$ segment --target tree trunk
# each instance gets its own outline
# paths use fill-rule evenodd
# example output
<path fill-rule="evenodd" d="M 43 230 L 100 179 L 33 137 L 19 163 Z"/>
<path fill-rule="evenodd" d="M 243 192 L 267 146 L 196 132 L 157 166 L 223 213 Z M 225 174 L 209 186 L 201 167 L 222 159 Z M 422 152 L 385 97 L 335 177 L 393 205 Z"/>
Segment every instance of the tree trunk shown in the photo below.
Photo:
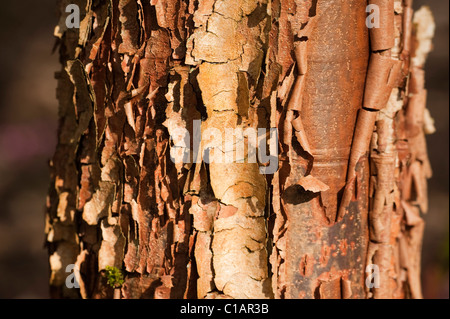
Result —
<path fill-rule="evenodd" d="M 433 122 L 425 107 L 424 65 L 435 29 L 430 11 L 424 7 L 413 17 L 411 0 L 223 0 L 59 0 L 60 22 L 56 29 L 62 68 L 57 74 L 60 122 L 58 147 L 51 162 L 52 182 L 47 203 L 46 230 L 51 269 L 50 282 L 52 298 L 340 298 L 420 298 L 420 253 L 424 223 L 420 215 L 427 212 L 426 180 L 431 176 L 424 134 L 433 132 Z M 67 5 L 76 4 L 80 9 L 80 28 L 69 28 Z M 368 4 L 380 9 L 380 27 L 368 29 Z M 74 265 L 78 290 L 68 285 L 68 265 Z M 268 170 L 274 157 L 279 163 L 277 171 Z M 250 132 L 266 132 L 259 137 Z"/>

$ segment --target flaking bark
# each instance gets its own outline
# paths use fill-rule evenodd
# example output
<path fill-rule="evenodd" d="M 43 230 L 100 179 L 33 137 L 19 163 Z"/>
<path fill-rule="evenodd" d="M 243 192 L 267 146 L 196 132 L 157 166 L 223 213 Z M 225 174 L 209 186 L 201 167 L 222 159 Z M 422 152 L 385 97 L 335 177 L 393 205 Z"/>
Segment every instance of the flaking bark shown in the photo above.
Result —
<path fill-rule="evenodd" d="M 427 212 L 426 180 L 431 176 L 424 135 L 435 130 L 426 106 L 424 67 L 435 28 L 431 13 L 425 7 L 413 16 L 411 0 L 75 0 L 81 11 L 80 29 L 69 29 L 65 23 L 67 0 L 58 1 L 61 18 L 56 30 L 62 67 L 57 74 L 60 123 L 58 145 L 51 163 L 52 182 L 47 202 L 46 231 L 49 254 L 51 295 L 56 298 L 344 298 L 420 298 L 420 253 L 424 224 L 421 215 Z M 267 163 L 249 163 L 251 146 L 257 143 L 249 136 L 236 136 L 231 145 L 224 143 L 227 129 L 278 128 L 279 169 L 274 175 L 261 175 L 260 168 Z M 370 289 L 365 285 L 366 265 L 376 264 L 380 269 L 382 287 Z M 375 4 L 381 8 L 380 29 L 366 28 L 366 5 Z M 245 142 L 244 162 L 220 163 L 204 160 L 236 154 L 240 138 Z M 197 133 L 216 132 L 210 136 L 202 134 L 202 144 L 196 150 L 192 138 L 187 145 L 178 145 L 175 136 L 183 129 L 195 138 Z M 68 289 L 66 267 L 73 263 L 80 270 L 79 289 Z M 125 275 L 120 288 L 108 286 L 107 267 L 115 267 Z M 187 154 L 189 161 L 172 161 L 172 157 L 182 159 Z M 195 120 L 201 122 L 200 132 L 196 132 Z"/>

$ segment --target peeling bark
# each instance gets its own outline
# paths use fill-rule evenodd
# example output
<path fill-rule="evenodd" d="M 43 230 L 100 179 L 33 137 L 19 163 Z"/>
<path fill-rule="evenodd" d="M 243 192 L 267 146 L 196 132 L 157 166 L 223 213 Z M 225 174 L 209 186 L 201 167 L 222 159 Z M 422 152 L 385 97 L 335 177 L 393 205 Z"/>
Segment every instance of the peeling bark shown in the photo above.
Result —
<path fill-rule="evenodd" d="M 46 231 L 49 254 L 51 295 L 56 298 L 210 298 L 309 298 L 332 299 L 367 298 L 420 298 L 420 253 L 424 224 L 421 215 L 427 212 L 427 180 L 431 175 L 424 135 L 435 131 L 426 103 L 424 68 L 435 26 L 429 9 L 420 9 L 413 18 L 412 0 L 344 0 L 76 0 L 81 12 L 80 29 L 69 29 L 65 23 L 66 0 L 57 2 L 62 16 L 55 32 L 59 44 L 61 71 L 57 73 L 59 109 L 58 145 L 51 163 L 52 181 L 47 202 Z M 231 142 L 225 139 L 228 129 L 278 129 L 279 169 L 274 175 L 261 175 L 262 163 L 249 161 L 257 155 L 249 151 L 260 142 L 250 135 L 236 135 Z M 367 264 L 379 265 L 382 287 L 370 289 L 365 285 Z M 367 3 L 380 6 L 380 29 L 366 28 Z M 79 289 L 69 289 L 65 284 L 67 266 L 73 264 L 80 270 Z M 108 286 L 108 267 L 115 267 L 125 275 L 121 287 Z M 232 156 L 236 161 L 221 164 L 210 160 Z M 202 142 L 197 146 L 193 139 L 201 134 Z M 188 132 L 191 138 L 187 143 L 181 132 Z"/>

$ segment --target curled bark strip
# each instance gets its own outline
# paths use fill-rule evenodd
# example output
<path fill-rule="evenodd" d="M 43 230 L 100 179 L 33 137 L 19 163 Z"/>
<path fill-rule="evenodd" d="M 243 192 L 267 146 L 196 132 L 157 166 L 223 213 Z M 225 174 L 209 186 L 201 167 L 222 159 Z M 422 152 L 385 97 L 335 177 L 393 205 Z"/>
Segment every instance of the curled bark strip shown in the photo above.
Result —
<path fill-rule="evenodd" d="M 371 48 L 372 51 L 378 51 L 387 50 L 395 46 L 395 41 L 394 18 L 394 0 L 369 0 L 369 5 L 376 5 L 379 9 L 379 25 L 373 28 L 370 28 Z"/>
<path fill-rule="evenodd" d="M 193 49 L 188 53 L 193 60 L 189 63 L 196 63 L 203 61 L 199 67 L 198 82 L 209 118 L 202 124 L 202 131 L 213 130 L 224 136 L 226 128 L 245 128 L 249 123 L 250 96 L 251 83 L 257 80 L 261 69 L 262 56 L 267 36 L 264 31 L 267 21 L 267 1 L 263 0 L 246 2 L 217 0 L 209 7 L 210 16 L 200 19 L 192 37 Z M 267 265 L 265 209 L 266 199 L 266 181 L 259 171 L 259 165 L 255 163 L 225 163 L 212 159 L 209 166 L 211 188 L 221 207 L 214 222 L 214 228 L 212 244 L 212 262 L 215 286 L 219 292 L 234 298 L 272 298 Z M 208 149 L 210 157 L 219 156 L 224 152 L 229 152 L 234 156 L 236 152 L 236 142 L 230 151 L 212 139 L 202 141 L 202 154 Z M 209 281 L 210 275 L 205 271 L 199 275 Z M 206 294 L 209 283 L 205 282 L 206 288 L 202 288 L 201 296 Z M 248 158 L 248 154 L 244 154 L 244 161 Z M 249 73 L 247 77 L 243 72 Z"/>
<path fill-rule="evenodd" d="M 386 108 L 379 112 L 373 136 L 370 154 L 372 167 L 371 174 L 371 193 L 370 191 L 371 203 L 369 213 L 370 228 L 369 229 L 369 255 L 368 264 L 376 264 L 380 272 L 380 279 L 382 283 L 379 288 L 375 289 L 370 293 L 373 298 L 392 298 L 395 292 L 398 288 L 395 275 L 397 265 L 394 256 L 395 256 L 396 242 L 399 231 L 396 225 L 396 215 L 401 209 L 395 206 L 396 200 L 395 195 L 398 191 L 397 185 L 398 176 L 396 176 L 397 168 L 397 150 L 395 146 L 396 139 L 395 132 L 395 117 L 401 109 L 403 105 L 403 101 L 399 96 L 400 89 L 394 89 Z"/>
<path fill-rule="evenodd" d="M 359 162 L 364 158 L 368 156 L 369 147 L 373 132 L 373 129 L 378 113 L 374 111 L 370 111 L 365 109 L 361 109 L 357 119 L 353 143 L 352 145 L 348 168 L 347 183 L 344 190 L 337 215 L 338 220 L 342 218 L 346 212 L 351 202 L 355 195 L 356 183 L 355 185 L 356 177 L 356 169 Z"/>
<path fill-rule="evenodd" d="M 297 112 L 301 111 L 302 107 L 302 102 L 303 94 L 305 86 L 305 81 L 306 77 L 304 75 L 300 75 L 296 77 L 289 102 L 287 107 L 289 111 L 297 111 Z"/>
<path fill-rule="evenodd" d="M 377 171 L 376 179 L 377 177 L 376 193 L 371 204 L 370 220 L 371 222 L 370 237 L 371 241 L 381 243 L 388 243 L 390 239 L 391 233 L 390 225 L 391 221 L 391 216 L 393 208 L 393 201 L 392 194 L 394 190 L 394 182 L 391 177 L 394 176 L 395 164 L 395 157 L 390 156 L 382 157 L 377 157 L 373 156 L 373 160 Z"/>
<path fill-rule="evenodd" d="M 298 183 L 301 186 L 306 190 L 304 191 L 310 191 L 314 193 L 326 192 L 330 189 L 328 185 L 325 184 L 319 180 L 310 175 L 307 176 L 302 178 L 301 178 Z"/>
<path fill-rule="evenodd" d="M 292 120 L 291 123 L 295 131 L 295 135 L 303 150 L 310 154 L 312 154 L 311 148 L 304 128 L 303 123 L 300 116 L 296 117 L 298 118 Z"/>
<path fill-rule="evenodd" d="M 401 72 L 402 62 L 382 55 L 377 53 L 372 53 L 370 59 L 368 73 L 366 81 L 366 86 L 363 106 L 370 109 L 379 110 L 385 107 L 391 94 L 393 88 L 398 84 Z"/>
<path fill-rule="evenodd" d="M 303 40 L 301 41 L 296 42 L 295 47 L 296 66 L 298 74 L 299 75 L 304 75 L 307 73 L 308 67 L 308 62 L 307 60 L 308 56 L 307 51 L 308 53 L 308 41 Z"/>

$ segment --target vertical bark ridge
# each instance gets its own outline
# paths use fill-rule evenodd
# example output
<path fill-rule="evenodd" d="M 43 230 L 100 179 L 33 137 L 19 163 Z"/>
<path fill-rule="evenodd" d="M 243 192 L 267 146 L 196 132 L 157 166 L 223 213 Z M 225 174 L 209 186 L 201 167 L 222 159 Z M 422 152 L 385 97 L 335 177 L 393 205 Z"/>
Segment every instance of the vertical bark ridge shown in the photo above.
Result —
<path fill-rule="evenodd" d="M 266 197 L 266 180 L 260 173 L 258 162 L 250 162 L 250 145 L 257 146 L 252 136 L 239 135 L 229 137 L 227 129 L 244 129 L 254 126 L 249 115 L 252 104 L 252 92 L 257 86 L 266 52 L 268 31 L 270 27 L 268 1 L 225 1 L 217 0 L 203 5 L 201 11 L 194 15 L 195 27 L 188 53 L 191 59 L 190 63 L 198 66 L 199 73 L 197 78 L 203 101 L 206 107 L 207 119 L 202 124 L 202 155 L 207 164 L 211 188 L 220 208 L 215 215 L 211 244 L 212 272 L 214 285 L 218 293 L 234 298 L 267 298 L 272 296 L 268 273 L 266 244 L 267 236 L 265 215 Z M 239 155 L 236 145 L 242 141 L 246 144 L 245 154 Z M 200 279 L 204 276 L 211 279 L 211 270 L 208 266 L 205 273 L 200 273 Z M 223 156 L 232 156 L 237 162 L 227 163 Z M 236 139 L 231 147 L 227 147 L 226 142 L 230 138 Z"/>
<path fill-rule="evenodd" d="M 368 162 L 362 162 L 358 167 L 359 193 L 345 219 L 336 223 L 338 199 L 345 184 L 349 154 L 357 112 L 362 102 L 364 82 L 368 56 L 368 34 L 365 25 L 365 3 L 361 1 L 297 1 L 297 12 L 300 17 L 307 17 L 302 25 L 287 24 L 289 36 L 295 44 L 297 69 L 291 73 L 295 80 L 286 77 L 286 87 L 290 81 L 294 84 L 279 128 L 283 132 L 281 164 L 278 180 L 281 186 L 273 186 L 280 194 L 283 212 L 276 217 L 288 225 L 276 243 L 278 260 L 273 257 L 273 263 L 279 263 L 279 275 L 282 282 L 277 284 L 278 296 L 285 298 L 327 298 L 344 297 L 361 298 L 365 294 L 362 288 L 364 259 L 367 241 L 367 209 L 368 201 L 367 176 Z M 351 39 L 352 46 L 347 45 L 346 39 Z M 290 10 L 287 2 L 285 10 Z"/>

